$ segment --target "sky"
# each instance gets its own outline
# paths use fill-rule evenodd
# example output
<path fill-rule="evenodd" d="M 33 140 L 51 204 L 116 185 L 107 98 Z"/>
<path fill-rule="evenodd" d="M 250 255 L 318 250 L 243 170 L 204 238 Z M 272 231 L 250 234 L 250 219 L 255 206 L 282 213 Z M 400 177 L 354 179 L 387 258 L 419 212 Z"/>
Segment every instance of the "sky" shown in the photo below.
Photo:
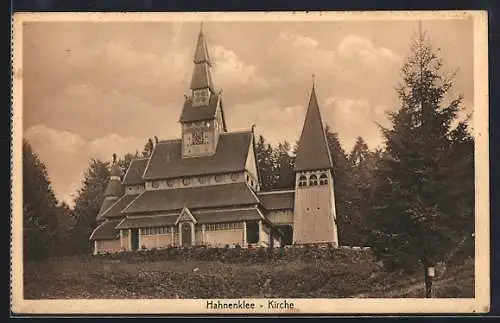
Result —
<path fill-rule="evenodd" d="M 189 94 L 189 83 L 193 67 L 193 55 L 200 26 L 199 22 L 130 22 L 26 22 L 23 32 L 23 133 L 46 166 L 56 197 L 71 204 L 91 158 L 111 161 L 113 153 L 121 154 L 141 150 L 149 137 L 158 136 L 160 140 L 180 137 L 179 118 L 185 94 Z M 342 146 L 348 153 L 358 136 L 362 137 L 373 150 L 383 143 L 377 124 L 389 126 L 386 112 L 398 110 L 398 99 L 395 90 L 401 80 L 400 69 L 409 52 L 409 43 L 419 28 L 417 20 L 344 21 L 253 21 L 235 22 L 209 21 L 204 23 L 203 28 L 214 65 L 212 72 L 215 88 L 222 90 L 226 121 L 229 131 L 248 130 L 255 123 L 255 132 L 273 144 L 286 140 L 293 143 L 299 138 L 311 90 L 313 73 L 323 120 L 339 135 Z M 473 95 L 473 19 L 449 19 L 444 20 L 424 20 L 422 27 L 428 34 L 430 42 L 444 60 L 443 73 L 456 73 L 452 95 L 463 95 L 463 116 L 472 111 Z"/>

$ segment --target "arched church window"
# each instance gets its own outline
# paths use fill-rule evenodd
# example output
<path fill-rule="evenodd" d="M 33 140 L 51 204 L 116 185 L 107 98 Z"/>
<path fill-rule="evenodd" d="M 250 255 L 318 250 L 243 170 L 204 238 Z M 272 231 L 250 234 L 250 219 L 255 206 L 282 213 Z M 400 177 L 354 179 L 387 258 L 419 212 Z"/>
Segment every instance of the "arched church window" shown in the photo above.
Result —
<path fill-rule="evenodd" d="M 184 178 L 182 181 L 183 185 L 188 186 L 190 183 L 190 179 L 188 178 Z"/>
<path fill-rule="evenodd" d="M 306 176 L 302 175 L 299 177 L 299 181 L 298 183 L 299 187 L 307 186 L 307 180 Z"/>
<path fill-rule="evenodd" d="M 327 185 L 328 183 L 328 179 L 327 175 L 323 173 L 323 175 L 322 173 L 319 179 L 319 184 L 322 185 Z"/>
<path fill-rule="evenodd" d="M 313 175 L 310 176 L 309 181 L 309 186 L 317 186 L 318 184 L 317 176 L 313 174 Z"/>

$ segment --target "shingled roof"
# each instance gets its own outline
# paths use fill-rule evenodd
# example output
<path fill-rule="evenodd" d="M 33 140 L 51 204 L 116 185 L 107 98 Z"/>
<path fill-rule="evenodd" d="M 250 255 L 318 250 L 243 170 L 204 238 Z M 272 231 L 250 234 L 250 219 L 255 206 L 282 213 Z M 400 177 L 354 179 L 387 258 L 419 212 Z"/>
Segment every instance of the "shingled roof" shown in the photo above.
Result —
<path fill-rule="evenodd" d="M 277 191 L 275 192 L 265 192 L 257 193 L 259 199 L 262 203 L 263 207 L 267 210 L 288 210 L 294 208 L 294 203 L 295 191 Z"/>
<path fill-rule="evenodd" d="M 248 152 L 252 141 L 253 132 L 236 132 L 232 133 L 221 133 L 215 154 L 211 156 L 205 156 L 193 158 L 182 158 L 181 147 L 181 140 L 175 140 L 161 141 L 156 145 L 151 157 L 143 178 L 147 180 L 172 178 L 188 176 L 203 175 L 244 171 Z"/>
<path fill-rule="evenodd" d="M 124 195 L 118 200 L 110 207 L 103 212 L 98 215 L 98 220 L 108 218 L 114 218 L 123 216 L 120 212 L 126 207 L 136 198 L 140 195 L 138 194 L 127 194 L 125 195 Z"/>
<path fill-rule="evenodd" d="M 307 111 L 301 135 L 295 160 L 294 171 L 301 171 L 323 169 L 331 169 L 333 166 L 324 129 L 315 91 L 315 87 L 313 86 Z"/>
<path fill-rule="evenodd" d="M 246 183 L 235 183 L 233 184 L 225 184 L 206 186 L 173 189 L 149 191 L 145 191 L 126 208 L 122 213 L 127 214 L 181 210 L 185 207 L 192 209 L 219 207 L 251 205 L 259 204 L 259 200 Z"/>
<path fill-rule="evenodd" d="M 128 169 L 123 179 L 123 184 L 126 185 L 131 185 L 140 184 L 145 182 L 142 178 L 144 172 L 146 167 L 149 160 L 148 158 L 142 158 L 144 159 L 140 159 L 132 160 Z"/>
<path fill-rule="evenodd" d="M 184 104 L 180 119 L 180 122 L 194 122 L 198 121 L 211 120 L 215 118 L 218 104 L 219 102 L 220 95 L 216 94 L 211 94 L 208 106 L 198 107 L 193 106 L 192 102 L 192 98 L 186 99 Z"/>
<path fill-rule="evenodd" d="M 108 183 L 108 184 L 104 193 L 104 197 L 119 197 L 123 195 L 124 193 L 124 187 L 120 180 L 118 179 L 111 178 Z"/>
<path fill-rule="evenodd" d="M 233 222 L 247 220 L 266 220 L 256 208 L 249 208 L 247 209 L 232 209 L 222 210 L 206 211 L 192 212 L 192 214 L 199 223 L 203 224 L 216 223 Z M 180 215 L 176 213 L 177 214 L 148 216 L 127 216 L 117 227 L 117 229 L 142 228 L 150 227 L 173 226 Z"/>
<path fill-rule="evenodd" d="M 112 240 L 119 239 L 119 230 L 115 229 L 115 228 L 119 223 L 122 220 L 107 220 L 100 225 L 94 230 L 89 239 L 92 241 L 95 240 Z"/>
<path fill-rule="evenodd" d="M 117 227 L 117 229 L 144 228 L 151 227 L 169 226 L 173 226 L 178 218 L 178 213 L 173 215 L 149 216 L 129 216 L 124 219 Z"/>
<path fill-rule="evenodd" d="M 100 209 L 97 216 L 97 220 L 99 220 L 101 215 L 102 214 L 110 208 L 119 198 L 117 197 L 109 197 L 104 199 Z"/>

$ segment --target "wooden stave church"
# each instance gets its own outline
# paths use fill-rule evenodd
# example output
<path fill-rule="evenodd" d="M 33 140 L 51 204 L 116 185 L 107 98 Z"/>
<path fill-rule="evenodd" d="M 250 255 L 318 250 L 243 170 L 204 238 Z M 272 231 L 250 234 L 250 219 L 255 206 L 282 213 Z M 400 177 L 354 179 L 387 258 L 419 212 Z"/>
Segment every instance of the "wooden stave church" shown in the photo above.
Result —
<path fill-rule="evenodd" d="M 182 137 L 178 139 L 157 141 L 149 158 L 140 158 L 132 161 L 123 178 L 119 166 L 114 159 L 103 202 L 96 218 L 97 225 L 89 239 L 94 243 L 94 254 L 156 248 L 204 246 L 279 247 L 285 244 L 328 244 L 339 247 L 335 207 L 333 166 L 321 117 L 314 84 L 312 89 L 295 160 L 295 190 L 261 191 L 255 152 L 255 137 L 253 126 L 250 131 L 228 132 L 224 115 L 221 92 L 216 92 L 212 82 L 211 69 L 212 64 L 203 32 L 200 30 L 193 59 L 194 67 L 190 87 L 192 95 L 186 98 L 180 118 Z"/>

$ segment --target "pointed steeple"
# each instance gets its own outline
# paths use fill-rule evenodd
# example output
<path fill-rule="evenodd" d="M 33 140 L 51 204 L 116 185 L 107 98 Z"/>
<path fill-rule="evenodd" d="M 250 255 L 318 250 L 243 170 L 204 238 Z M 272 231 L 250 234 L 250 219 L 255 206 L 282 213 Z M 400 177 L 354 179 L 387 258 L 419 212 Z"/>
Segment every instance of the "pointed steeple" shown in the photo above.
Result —
<path fill-rule="evenodd" d="M 212 81 L 211 72 L 210 67 L 211 69 L 212 63 L 209 54 L 202 27 L 201 27 L 199 33 L 193 61 L 195 65 L 192 76 L 190 89 L 193 90 L 206 89 L 210 89 L 211 93 L 215 93 Z"/>
<path fill-rule="evenodd" d="M 201 25 L 197 43 L 195 51 L 194 59 L 193 61 L 195 64 L 206 63 L 210 66 L 212 65 L 211 62 L 209 54 L 203 31 L 203 22 Z"/>
<path fill-rule="evenodd" d="M 327 169 L 331 169 L 333 166 L 328 145 L 319 107 L 317 99 L 314 81 L 314 75 L 313 78 L 313 84 L 308 107 L 300 139 L 296 156 L 294 170 L 299 171 Z"/>
<path fill-rule="evenodd" d="M 116 159 L 116 154 L 113 154 L 113 162 L 110 173 L 110 178 L 107 185 L 106 189 L 104 193 L 104 197 L 119 197 L 123 195 L 124 193 L 124 187 L 122 183 L 120 178 L 121 176 L 121 170 L 118 163 Z"/>

